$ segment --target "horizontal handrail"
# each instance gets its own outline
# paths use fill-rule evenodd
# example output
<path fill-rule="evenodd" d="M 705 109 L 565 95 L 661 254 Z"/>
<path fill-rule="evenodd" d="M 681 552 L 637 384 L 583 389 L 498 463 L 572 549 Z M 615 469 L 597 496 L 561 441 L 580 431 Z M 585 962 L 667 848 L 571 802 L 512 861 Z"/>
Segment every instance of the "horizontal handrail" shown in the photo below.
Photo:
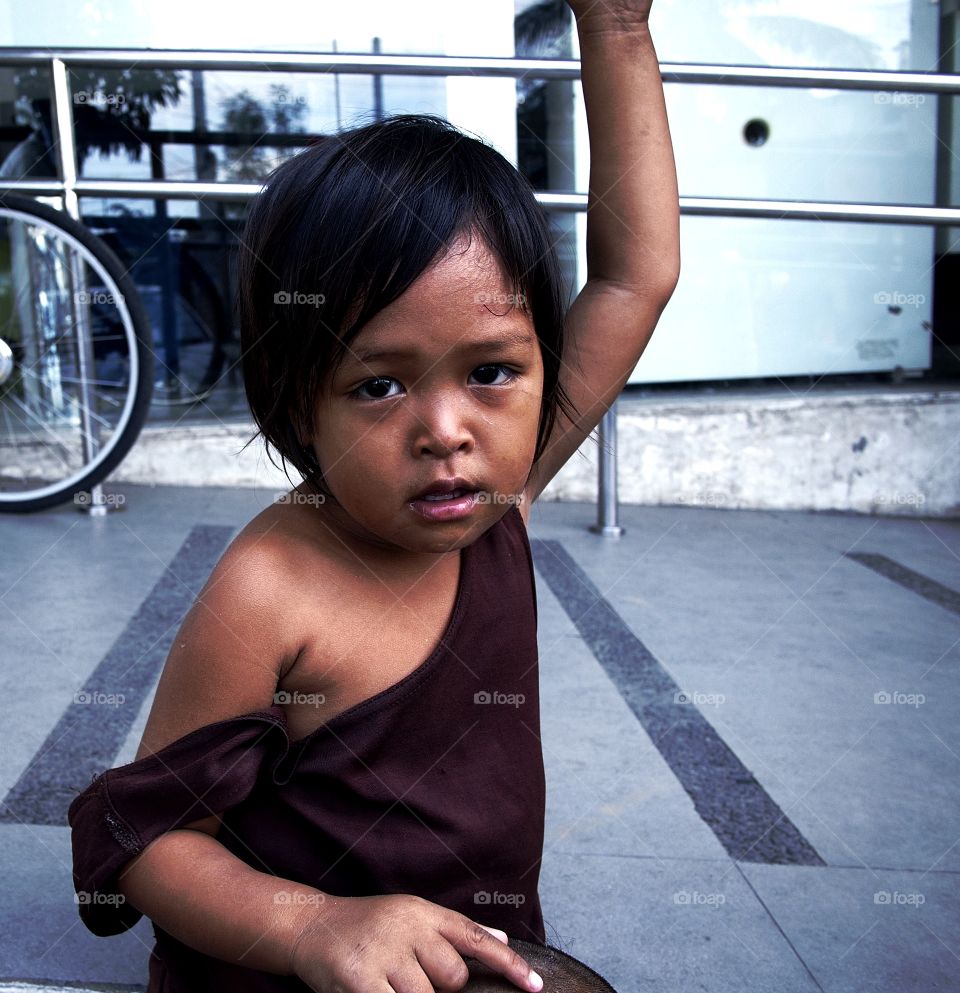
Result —
<path fill-rule="evenodd" d="M 580 60 L 493 57 L 394 55 L 355 53 L 310 53 L 227 50 L 123 49 L 0 47 L 0 65 L 44 65 L 57 58 L 69 66 L 124 66 L 136 63 L 137 68 L 171 68 L 246 71 L 325 72 L 371 74 L 445 76 L 481 76 L 505 78 L 580 79 Z M 665 82 L 686 83 L 917 92 L 926 93 L 960 93 L 960 76 L 954 74 L 880 70 L 855 70 L 704 64 L 660 63 L 661 75 Z"/>
<path fill-rule="evenodd" d="M 138 68 L 163 67 L 265 71 L 284 71 L 494 76 L 518 78 L 579 79 L 580 60 L 392 55 L 357 53 L 319 53 L 182 50 L 172 49 L 15 48 L 0 48 L 0 65 L 49 64 L 66 74 L 71 66 L 136 64 Z M 661 76 L 666 82 L 760 85 L 911 92 L 960 93 L 960 74 L 661 63 Z M 687 215 L 773 218 L 953 226 L 960 224 L 960 208 L 919 205 L 818 202 L 745 198 L 680 197 L 680 212 Z M 154 180 L 76 180 L 67 186 L 78 196 L 141 198 L 164 197 L 201 197 L 219 201 L 244 201 L 256 196 L 261 184 Z M 66 185 L 55 180 L 0 180 L 0 190 L 36 195 L 63 194 Z M 536 198 L 549 210 L 584 211 L 587 207 L 587 194 L 542 192 Z"/>
<path fill-rule="evenodd" d="M 708 216 L 755 217 L 798 220 L 824 220 L 948 226 L 960 224 L 960 208 L 919 205 L 869 204 L 726 198 L 680 197 L 681 213 Z"/>
<path fill-rule="evenodd" d="M 779 219 L 847 221 L 925 225 L 960 226 L 960 208 L 941 208 L 924 206 L 720 198 L 679 197 L 680 214 L 708 216 L 759 217 Z M 159 180 L 76 180 L 72 187 L 77 196 L 137 198 L 202 198 L 217 201 L 245 201 L 254 197 L 262 188 L 261 184 Z M 25 195 L 56 196 L 63 194 L 63 184 L 56 180 L 0 180 L 0 191 L 18 192 Z M 547 209 L 558 211 L 583 211 L 588 208 L 587 194 L 547 192 L 535 192 L 536 199 Z"/>

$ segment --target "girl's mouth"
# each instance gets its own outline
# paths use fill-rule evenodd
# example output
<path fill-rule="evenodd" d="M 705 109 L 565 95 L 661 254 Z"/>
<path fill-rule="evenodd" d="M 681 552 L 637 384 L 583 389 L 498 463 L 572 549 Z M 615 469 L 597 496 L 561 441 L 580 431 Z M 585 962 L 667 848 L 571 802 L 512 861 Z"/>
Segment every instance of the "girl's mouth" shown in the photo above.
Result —
<path fill-rule="evenodd" d="M 454 489 L 451 493 L 441 494 L 429 494 L 423 497 L 424 500 L 431 501 L 448 500 L 463 496 L 469 492 L 474 492 L 463 489 Z"/>
<path fill-rule="evenodd" d="M 456 489 L 449 493 L 425 495 L 410 502 L 410 507 L 427 520 L 436 521 L 446 521 L 457 520 L 469 516 L 477 502 L 479 491 L 463 489 Z"/>

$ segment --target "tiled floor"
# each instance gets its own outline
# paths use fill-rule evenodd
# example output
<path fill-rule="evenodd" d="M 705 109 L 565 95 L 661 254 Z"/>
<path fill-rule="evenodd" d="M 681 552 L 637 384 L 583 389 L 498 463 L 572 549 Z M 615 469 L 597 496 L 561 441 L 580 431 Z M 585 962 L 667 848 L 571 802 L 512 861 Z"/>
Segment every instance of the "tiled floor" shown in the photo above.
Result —
<path fill-rule="evenodd" d="M 590 964 L 623 993 L 794 991 L 924 993 L 960 987 L 960 522 L 841 515 L 622 506 L 623 538 L 607 541 L 586 530 L 596 517 L 591 505 L 543 503 L 533 507 L 530 535 L 537 570 L 543 746 L 549 792 L 541 893 L 548 941 Z M 218 545 L 268 503 L 273 493 L 117 485 L 126 509 L 106 518 L 88 518 L 70 506 L 34 515 L 1 518 L 2 716 L 0 853 L 6 884 L 0 891 L 0 993 L 17 982 L 77 983 L 121 990 L 142 989 L 152 935 L 148 920 L 112 939 L 95 938 L 79 922 L 71 880 L 70 838 L 61 801 L 87 784 L 90 771 L 133 759 L 170 629 L 137 643 L 145 602 L 161 627 L 189 601 L 192 583 L 172 583 L 168 565 L 185 554 L 196 577 L 212 566 Z M 90 727 L 70 723 L 74 695 L 97 669 L 134 653 L 145 661 L 131 676 L 126 709 Z M 880 554 L 903 568 L 896 581 L 852 555 Z"/>

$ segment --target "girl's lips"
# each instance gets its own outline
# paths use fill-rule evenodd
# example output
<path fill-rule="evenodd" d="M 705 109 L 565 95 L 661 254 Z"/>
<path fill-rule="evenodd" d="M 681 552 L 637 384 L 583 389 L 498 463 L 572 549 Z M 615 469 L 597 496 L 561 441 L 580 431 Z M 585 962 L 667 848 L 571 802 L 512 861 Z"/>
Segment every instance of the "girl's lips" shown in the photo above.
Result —
<path fill-rule="evenodd" d="M 431 501 L 435 501 L 460 497 L 472 491 L 466 488 L 457 488 L 449 493 L 433 493 L 421 496 L 416 498 Z"/>
<path fill-rule="evenodd" d="M 461 476 L 453 476 L 434 479 L 429 486 L 414 496 L 411 500 L 420 500 L 436 496 L 449 498 L 451 494 L 463 495 L 478 489 L 471 480 Z"/>
<path fill-rule="evenodd" d="M 411 508 L 426 519 L 433 521 L 443 521 L 456 520 L 469 516 L 477 502 L 479 491 L 473 490 L 459 490 L 464 495 L 443 499 L 433 499 L 417 498 L 410 502 Z"/>

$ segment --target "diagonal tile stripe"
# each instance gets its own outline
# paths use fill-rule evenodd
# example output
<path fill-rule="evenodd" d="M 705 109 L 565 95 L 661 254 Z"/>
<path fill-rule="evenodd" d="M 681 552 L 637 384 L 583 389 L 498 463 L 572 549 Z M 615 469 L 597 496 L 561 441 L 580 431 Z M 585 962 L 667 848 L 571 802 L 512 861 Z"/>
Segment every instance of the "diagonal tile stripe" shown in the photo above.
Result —
<path fill-rule="evenodd" d="M 172 640 L 183 618 L 236 530 L 225 526 L 199 525 L 193 527 L 172 561 L 82 688 L 82 699 L 106 702 L 71 702 L 0 806 L 0 823 L 66 826 L 69 802 L 89 784 L 94 774 L 111 768 L 165 662 Z M 122 700 L 120 706 L 105 701 Z"/>
<path fill-rule="evenodd" d="M 681 690 L 643 643 L 638 639 L 558 541 L 531 539 L 536 567 L 693 802 L 698 813 L 731 856 L 739 861 L 776 864 L 825 865 L 823 860 L 693 704 L 676 700 Z"/>
<path fill-rule="evenodd" d="M 846 556 L 953 613 L 960 614 L 960 593 L 920 573 L 916 572 L 881 554 L 870 553 L 845 552 Z"/>

